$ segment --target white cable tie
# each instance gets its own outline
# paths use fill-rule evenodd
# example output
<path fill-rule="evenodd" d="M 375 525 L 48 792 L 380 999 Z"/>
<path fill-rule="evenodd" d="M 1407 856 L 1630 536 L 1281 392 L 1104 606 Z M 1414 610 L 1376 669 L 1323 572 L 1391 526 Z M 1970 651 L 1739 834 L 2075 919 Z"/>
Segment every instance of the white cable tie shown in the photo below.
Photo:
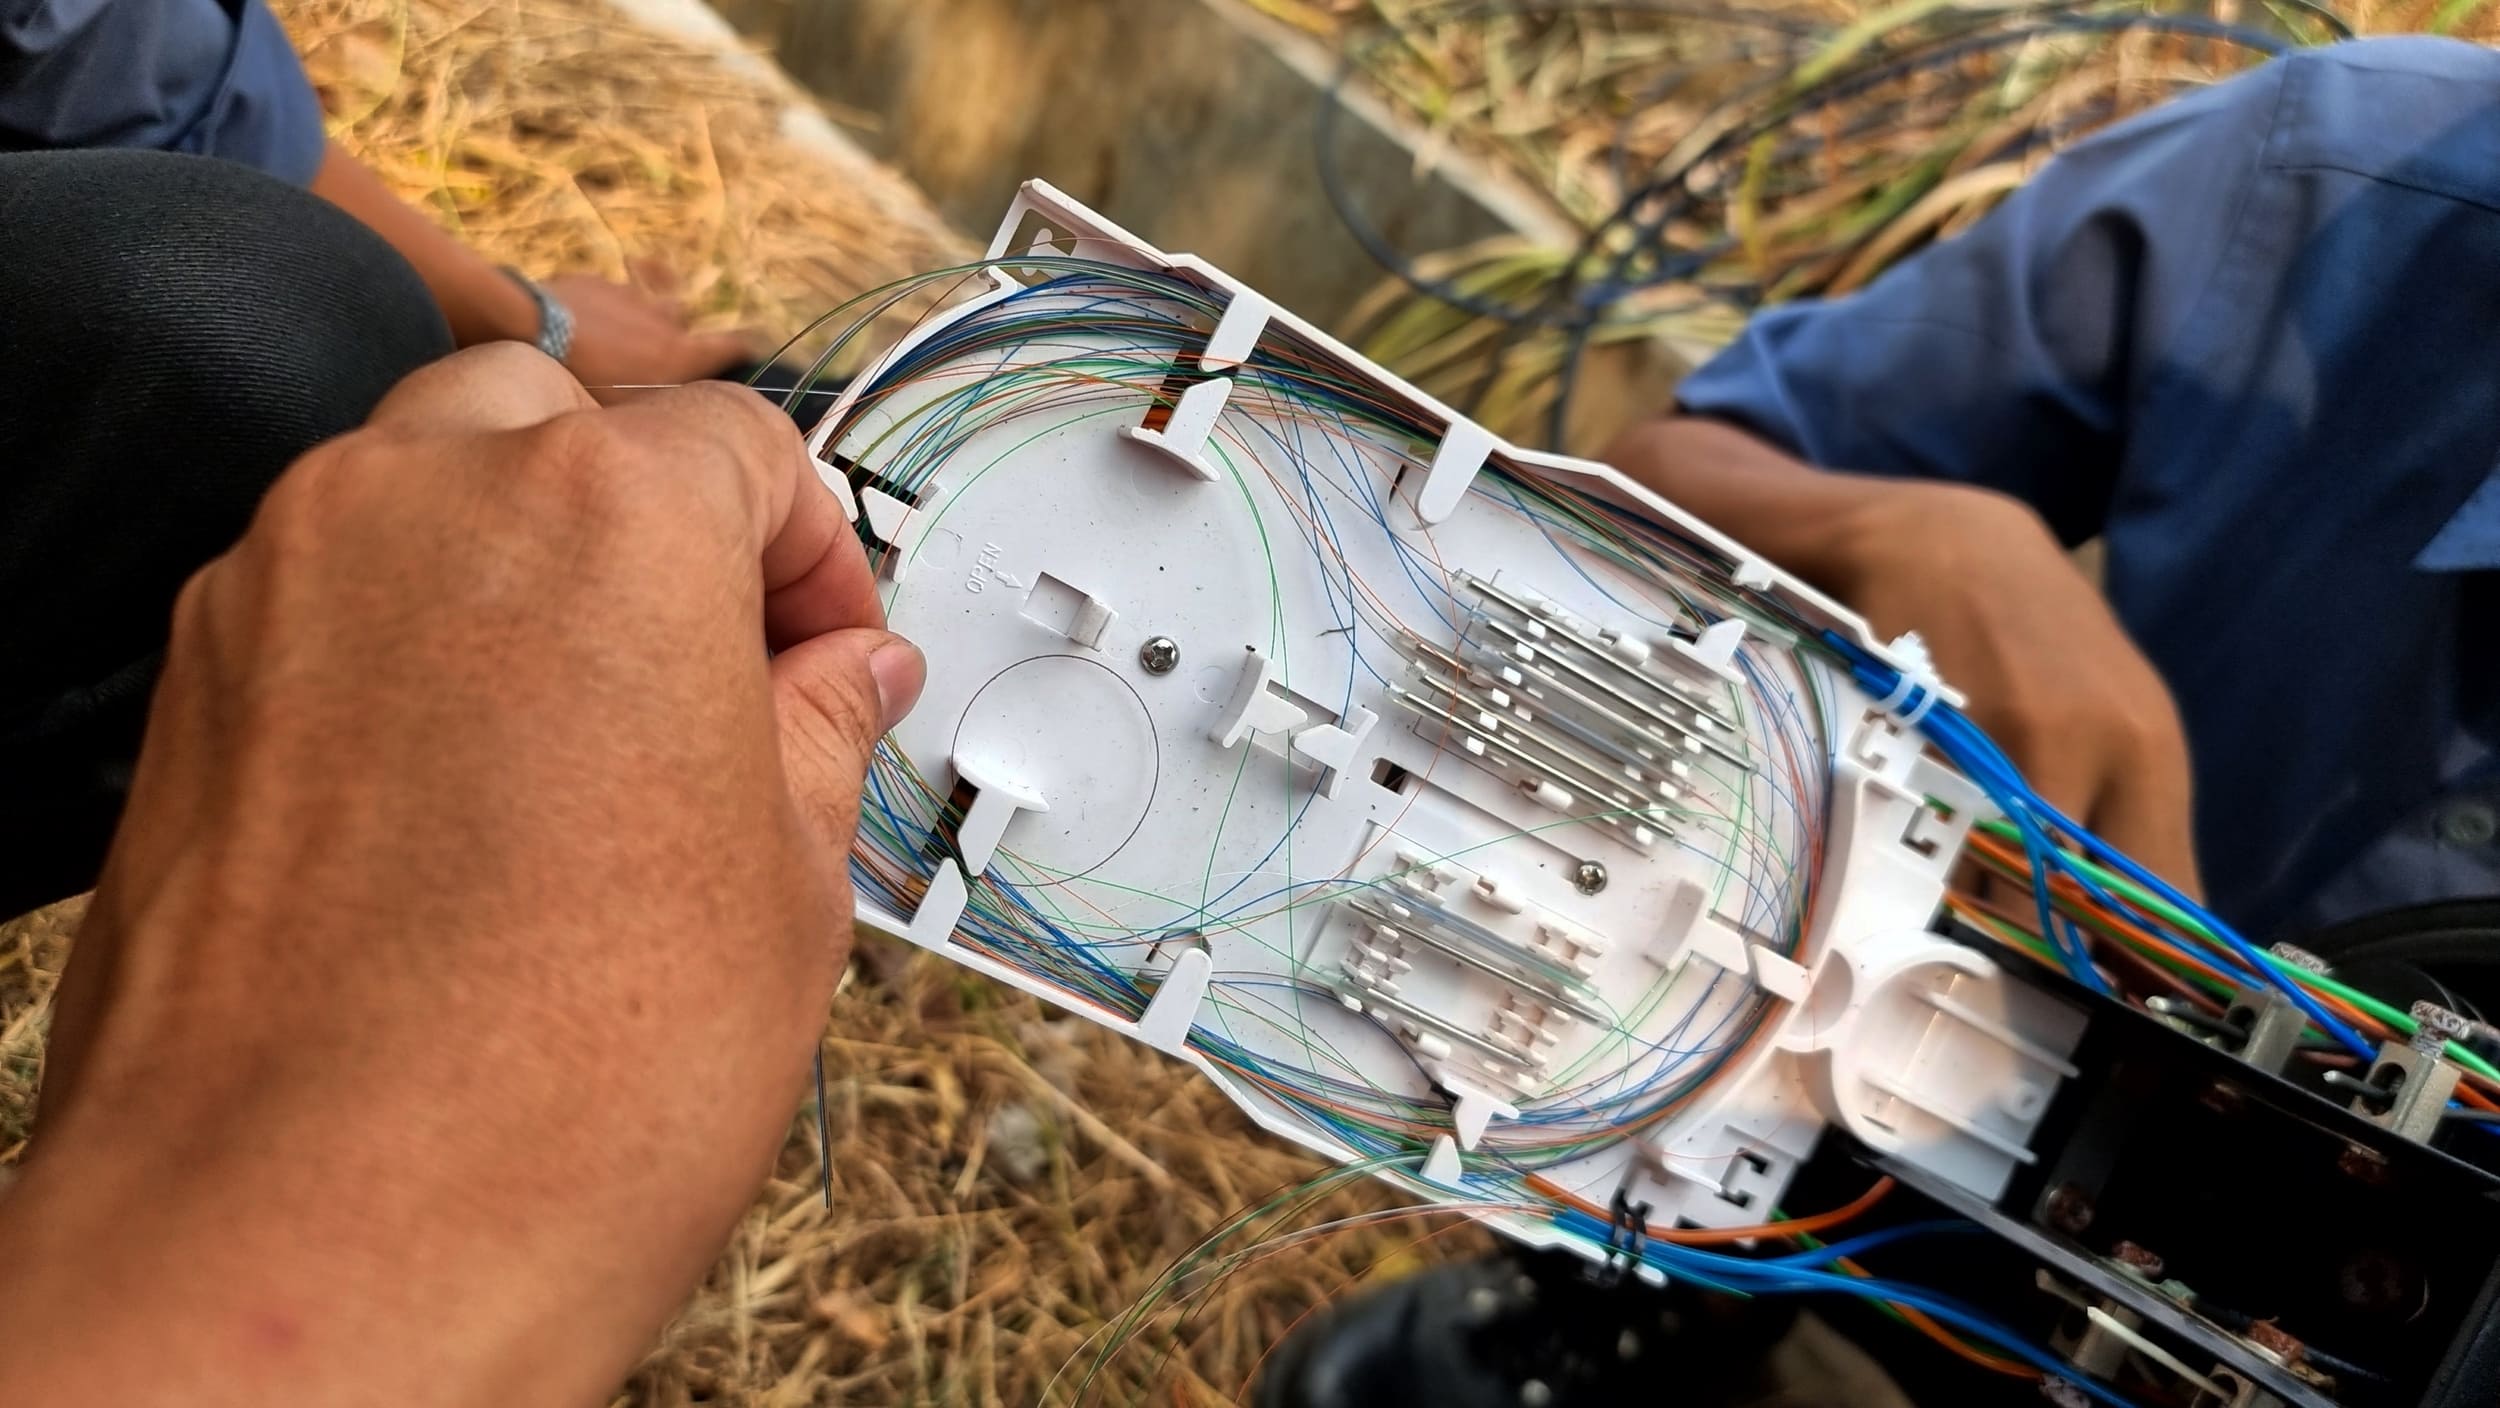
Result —
<path fill-rule="evenodd" d="M 1938 701 L 1941 694 L 1941 684 L 1931 681 L 1921 685 L 1918 701 L 1902 718 L 1906 725 L 1916 729 Z"/>
<path fill-rule="evenodd" d="M 1939 701 L 1942 683 L 1931 675 L 1916 674 L 1908 670 L 1899 670 L 1892 690 L 1875 704 L 1878 711 L 1889 715 L 1909 727 L 1918 727 Z"/>

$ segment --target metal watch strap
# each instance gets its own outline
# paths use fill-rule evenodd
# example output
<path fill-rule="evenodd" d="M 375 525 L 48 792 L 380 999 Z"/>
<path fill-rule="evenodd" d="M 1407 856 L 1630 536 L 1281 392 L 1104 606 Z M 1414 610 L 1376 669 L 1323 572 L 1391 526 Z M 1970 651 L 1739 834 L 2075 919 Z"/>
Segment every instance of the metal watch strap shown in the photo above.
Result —
<path fill-rule="evenodd" d="M 569 309 L 530 278 L 516 269 L 505 267 L 501 271 L 531 297 L 538 310 L 539 326 L 534 345 L 542 352 L 561 363 L 568 359 L 573 339 L 574 321 Z"/>

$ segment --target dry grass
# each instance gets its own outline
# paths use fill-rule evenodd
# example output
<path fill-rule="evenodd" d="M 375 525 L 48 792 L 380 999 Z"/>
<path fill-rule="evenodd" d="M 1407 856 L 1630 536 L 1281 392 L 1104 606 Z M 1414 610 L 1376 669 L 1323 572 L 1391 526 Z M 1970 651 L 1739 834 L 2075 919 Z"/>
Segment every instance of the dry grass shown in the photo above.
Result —
<path fill-rule="evenodd" d="M 1633 0 L 1250 0 L 1246 3 L 1348 52 L 1373 86 L 1441 141 L 1482 153 L 1542 190 L 1583 223 L 1600 220 L 1626 197 L 1625 176 L 1652 173 L 1725 104 L 1772 113 L 1791 85 L 1843 73 L 1859 62 L 1901 55 L 1945 19 L 1959 35 L 1982 33 L 1950 8 L 1919 0 L 1737 0 L 1715 5 Z M 2185 36 L 2135 32 L 2119 40 L 2068 34 L 1969 54 L 1963 62 L 1928 69 L 1916 84 L 1871 90 L 1782 134 L 1819 142 L 1810 155 L 1778 154 L 1777 162 L 1811 162 L 1826 179 L 1862 167 L 1874 179 L 1848 189 L 1854 197 L 1912 176 L 1921 157 L 2001 150 L 2009 133 L 2046 133 L 2052 140 L 2023 157 L 2035 169 L 2057 146 L 2190 87 L 2239 71 L 2259 57 Z M 2484 43 L 2500 41 L 2500 0 L 2326 0 L 2325 7 L 2361 36 L 2435 32 Z M 2287 8 L 2278 15 L 2241 0 L 2156 5 L 2144 0 L 2106 0 L 2086 8 L 2103 17 L 2153 13 L 2208 18 L 2316 44 L 2331 31 Z M 1881 120 L 1850 129 L 1846 120 L 1872 113 Z M 2035 29 L 2043 14 L 2033 10 L 2020 28 Z"/>
<path fill-rule="evenodd" d="M 2062 149 L 2096 129 L 2260 62 L 2259 50 L 2156 29 L 2043 33 L 2047 10 L 2024 2 L 1992 9 L 1913 0 L 1778 0 L 1479 3 L 1475 0 L 1247 0 L 1259 9 L 1341 48 L 1371 85 L 1441 143 L 1505 167 L 1594 234 L 1591 259 L 1510 239 L 1418 256 L 1418 269 L 1494 304 L 1553 313 L 1592 284 L 1612 288 L 1593 344 L 1663 338 L 1694 357 L 1730 340 L 1759 305 L 1852 292 L 1924 245 L 1967 229 Z M 1572 338 L 1549 325 L 1517 330 L 1388 285 L 1354 339 L 1370 355 L 1512 436 L 1542 437 Z M 2437 32 L 2485 42 L 2500 39 L 2500 0 L 2326 0 L 2358 34 Z M 2214 19 L 2310 44 L 2333 32 L 2312 14 L 2237 0 L 2104 0 L 2087 8 L 2099 19 Z M 1647 220 L 1663 222 L 1652 242 L 1632 235 Z"/>
<path fill-rule="evenodd" d="M 855 984 L 838 1005 L 828 1051 L 835 1179 L 834 1212 L 822 1209 L 811 1132 L 797 1127 L 778 1179 L 748 1218 L 710 1282 L 620 1402 L 1037 1404 L 1055 1373 L 1072 1366 L 1051 1401 L 1065 1402 L 1091 1351 L 1086 1343 L 1210 1228 L 1279 1187 L 1311 1176 L 1313 1163 L 1251 1130 L 1207 1084 L 1169 1060 L 928 959 L 877 948 L 886 979 Z M 1280 1253 L 1198 1298 L 1181 1354 L 1161 1362 L 1159 1334 L 1124 1356 L 1086 1401 L 1127 1402 L 1152 1392 L 1190 1402 L 1233 1402 L 1262 1354 L 1304 1310 L 1363 1274 L 1414 1264 L 1407 1245 L 1437 1229 L 1334 1233 L 1311 1248 Z M 1330 1199 L 1333 1214 L 1386 1205 L 1368 1187 Z"/>
<path fill-rule="evenodd" d="M 1178 1064 L 936 961 L 866 938 L 827 1037 L 834 1207 L 824 1208 L 812 1118 L 796 1120 L 779 1168 L 705 1284 L 617 1398 L 618 1405 L 1035 1404 L 1064 1366 L 1069 1372 L 1049 1401 L 1063 1403 L 1092 1352 L 1089 1342 L 1199 1239 L 1234 1212 L 1316 1172 L 1316 1164 L 1250 1129 L 1212 1087 Z M 1308 1308 L 1366 1275 L 1389 1274 L 1477 1240 L 1443 1221 L 1335 1234 L 1273 1256 L 1192 1298 L 1179 1354 L 1161 1358 L 1174 1318 L 1167 1312 L 1084 1399 L 1110 1403 L 1173 1394 L 1190 1403 L 1233 1402 L 1267 1348 Z M 21 1153 L 32 1116 L 49 1002 L 84 902 L 73 902 L 0 926 L 0 1178 Z M 1389 1206 L 1368 1184 L 1328 1198 L 1314 1219 Z"/>
<path fill-rule="evenodd" d="M 836 1008 L 828 1043 L 835 1205 L 821 1205 L 813 1120 L 796 1121 L 781 1166 L 705 1285 L 617 1399 L 624 1404 L 1035 1404 L 1048 1381 L 1188 1247 L 1234 1211 L 1316 1171 L 1316 1163 L 1257 1133 L 1187 1068 L 928 959 L 870 945 Z M 622 21 L 599 0 L 279 0 L 349 147 L 489 255 L 536 270 L 590 268 L 621 277 L 630 258 L 657 257 L 685 276 L 685 294 L 709 321 L 788 332 L 856 291 L 966 254 L 906 182 L 868 161 L 797 150 L 779 136 L 781 93 Z M 1089 1399 L 1125 1402 L 1151 1391 L 1189 1402 L 1230 1401 L 1272 1341 L 1308 1306 L 1368 1268 L 1411 1264 L 1404 1247 L 1434 1226 L 1330 1235 L 1198 1295 L 1182 1350 L 1165 1362 L 1146 1345 L 1126 1355 Z M 80 912 L 73 903 L 0 927 L 0 1177 L 18 1156 L 31 1123 L 49 1001 Z M 1337 1214 L 1387 1203 L 1367 1187 L 1329 1200 Z"/>
<path fill-rule="evenodd" d="M 856 152 L 799 148 L 781 135 L 787 93 L 717 62 L 707 53 L 635 26 L 599 0 L 281 0 L 276 4 L 332 114 L 335 135 L 403 194 L 492 258 L 536 272 L 587 270 L 625 279 L 636 261 L 654 261 L 676 272 L 689 305 L 709 323 L 757 328 L 783 337 L 850 296 L 903 275 L 958 262 L 972 253 L 905 180 Z"/>
<path fill-rule="evenodd" d="M 83 901 L 73 901 L 0 926 L 0 1177 L 21 1155 L 32 1125 L 52 991 L 68 952 L 71 936 L 84 907 Z"/>

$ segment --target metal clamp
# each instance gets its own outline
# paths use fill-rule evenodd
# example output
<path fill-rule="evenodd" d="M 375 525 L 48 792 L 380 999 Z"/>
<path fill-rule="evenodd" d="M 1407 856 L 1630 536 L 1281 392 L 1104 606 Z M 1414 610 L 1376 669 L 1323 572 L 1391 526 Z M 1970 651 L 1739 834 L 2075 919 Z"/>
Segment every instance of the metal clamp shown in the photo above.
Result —
<path fill-rule="evenodd" d="M 2461 1069 L 2443 1058 L 2449 1032 L 2463 1020 L 2429 1003 L 2418 1003 L 2413 1010 L 2418 1029 L 2409 1043 L 2385 1042 L 2365 1077 L 2359 1078 L 2334 1070 L 2323 1077 L 2330 1086 L 2352 1093 L 2349 1109 L 2408 1139 L 2427 1142 L 2437 1134 L 2446 1107 L 2462 1077 Z"/>

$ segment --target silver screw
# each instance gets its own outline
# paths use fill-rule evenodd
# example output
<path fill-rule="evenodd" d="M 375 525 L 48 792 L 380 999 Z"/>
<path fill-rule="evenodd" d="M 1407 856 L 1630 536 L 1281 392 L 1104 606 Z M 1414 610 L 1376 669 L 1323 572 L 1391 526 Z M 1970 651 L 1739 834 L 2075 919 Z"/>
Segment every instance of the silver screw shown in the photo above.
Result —
<path fill-rule="evenodd" d="M 1554 1395 L 1550 1387 L 1540 1379 L 1531 1378 L 1521 1384 L 1518 1397 L 1524 1408 L 1545 1408 L 1553 1402 Z"/>
<path fill-rule="evenodd" d="M 1139 651 L 1140 664 L 1149 674 L 1160 676 L 1170 674 L 1179 664 L 1179 650 L 1176 642 L 1169 637 L 1157 636 L 1146 639 Z"/>
<path fill-rule="evenodd" d="M 1587 860 L 1580 863 L 1574 875 L 1574 885 L 1584 895 L 1596 895 L 1606 888 L 1609 877 L 1605 866 L 1596 860 Z"/>

